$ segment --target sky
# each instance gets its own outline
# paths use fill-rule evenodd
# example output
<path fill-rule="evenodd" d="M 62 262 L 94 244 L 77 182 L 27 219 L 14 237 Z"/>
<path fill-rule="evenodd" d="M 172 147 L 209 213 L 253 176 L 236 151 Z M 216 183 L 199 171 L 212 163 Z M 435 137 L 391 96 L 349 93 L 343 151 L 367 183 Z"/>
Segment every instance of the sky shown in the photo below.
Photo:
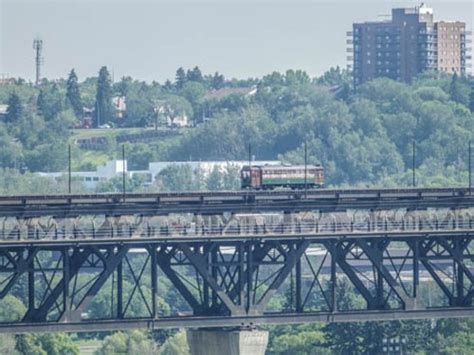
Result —
<path fill-rule="evenodd" d="M 285 71 L 289 69 L 303 69 L 313 76 L 318 76 L 333 66 L 347 66 L 346 32 L 351 30 L 353 22 L 387 19 L 392 7 L 412 7 L 420 4 L 414 1 L 368 0 L 362 1 L 346 0 L 153 0 L 0 0 L 0 76 L 22 77 L 32 81 L 35 73 L 33 39 L 38 36 L 42 38 L 44 45 L 44 57 L 43 76 L 52 79 L 66 77 L 71 68 L 75 68 L 80 80 L 97 74 L 101 66 L 106 65 L 117 81 L 124 75 L 141 80 L 162 82 L 174 78 L 177 67 L 191 68 L 198 65 L 204 73 L 222 72 L 226 77 L 244 78 L 260 77 L 273 71 Z M 467 22 L 469 31 L 474 27 L 474 0 L 433 0 L 425 3 L 434 9 L 435 20 L 459 20 Z"/>

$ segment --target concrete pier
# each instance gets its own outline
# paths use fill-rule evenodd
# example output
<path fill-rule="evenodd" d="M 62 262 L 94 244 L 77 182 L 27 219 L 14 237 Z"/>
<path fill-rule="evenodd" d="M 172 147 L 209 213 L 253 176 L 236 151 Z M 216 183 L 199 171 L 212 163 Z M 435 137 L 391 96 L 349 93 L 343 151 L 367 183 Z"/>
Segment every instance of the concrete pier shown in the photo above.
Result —
<path fill-rule="evenodd" d="M 269 334 L 268 331 L 244 329 L 231 330 L 217 329 L 189 329 L 186 333 L 191 355 L 264 355 L 267 347 Z"/>

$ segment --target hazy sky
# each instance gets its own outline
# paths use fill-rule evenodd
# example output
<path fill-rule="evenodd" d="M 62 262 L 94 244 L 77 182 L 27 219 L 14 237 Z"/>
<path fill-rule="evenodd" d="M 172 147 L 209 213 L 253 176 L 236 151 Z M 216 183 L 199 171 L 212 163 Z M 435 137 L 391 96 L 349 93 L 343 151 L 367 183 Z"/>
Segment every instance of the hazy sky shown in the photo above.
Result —
<path fill-rule="evenodd" d="M 108 65 L 116 80 L 125 75 L 144 80 L 164 82 L 168 78 L 172 79 L 177 68 L 181 66 L 188 68 L 198 65 L 204 73 L 219 71 L 227 77 L 247 78 L 261 76 L 275 70 L 303 69 L 313 76 L 320 74 L 332 66 L 346 66 L 346 31 L 351 30 L 351 22 L 383 19 L 393 6 L 402 7 L 419 5 L 414 1 L 300 0 L 213 0 L 147 0 L 136 1 L 98 0 L 0 0 L 0 72 L 15 77 L 34 78 L 34 52 L 32 48 L 33 37 L 40 35 L 44 42 L 44 60 L 43 75 L 49 78 L 65 77 L 71 68 L 75 68 L 80 78 L 95 75 L 102 65 Z M 472 31 L 474 20 L 474 0 L 443 1 L 435 0 L 426 3 L 434 9 L 436 19 L 466 21 Z"/>

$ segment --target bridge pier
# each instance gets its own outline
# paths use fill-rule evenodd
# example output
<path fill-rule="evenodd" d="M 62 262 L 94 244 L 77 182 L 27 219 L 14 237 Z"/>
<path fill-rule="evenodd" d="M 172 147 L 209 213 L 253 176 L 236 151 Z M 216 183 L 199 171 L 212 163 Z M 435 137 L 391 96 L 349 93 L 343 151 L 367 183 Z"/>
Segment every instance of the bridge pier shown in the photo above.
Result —
<path fill-rule="evenodd" d="M 187 329 L 187 338 L 191 355 L 264 355 L 268 344 L 269 332 L 267 331 L 255 329 Z"/>

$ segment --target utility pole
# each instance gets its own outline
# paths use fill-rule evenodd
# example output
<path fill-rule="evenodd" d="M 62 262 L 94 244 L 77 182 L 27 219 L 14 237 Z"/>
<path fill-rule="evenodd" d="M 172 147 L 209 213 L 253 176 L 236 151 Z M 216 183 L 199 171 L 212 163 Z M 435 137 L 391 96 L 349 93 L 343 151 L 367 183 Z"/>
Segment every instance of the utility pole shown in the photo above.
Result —
<path fill-rule="evenodd" d="M 469 141 L 468 150 L 468 167 L 469 185 L 469 195 L 473 194 L 472 193 L 472 143 L 473 142 Z"/>
<path fill-rule="evenodd" d="M 307 193 L 307 143 L 305 140 L 304 145 L 304 179 L 305 193 L 305 197 Z"/>
<path fill-rule="evenodd" d="M 122 145 L 122 186 L 123 202 L 125 202 L 126 192 L 126 174 L 125 167 L 126 169 L 125 162 L 125 145 Z"/>
<path fill-rule="evenodd" d="M 416 187 L 416 147 L 415 140 L 413 140 L 412 147 L 412 186 L 415 187 Z"/>
<path fill-rule="evenodd" d="M 72 190 L 71 185 L 71 144 L 69 144 L 68 147 L 68 192 L 70 195 Z"/>
<path fill-rule="evenodd" d="M 250 170 L 252 163 L 251 149 L 251 145 L 249 142 L 248 147 L 248 154 L 249 168 Z"/>

